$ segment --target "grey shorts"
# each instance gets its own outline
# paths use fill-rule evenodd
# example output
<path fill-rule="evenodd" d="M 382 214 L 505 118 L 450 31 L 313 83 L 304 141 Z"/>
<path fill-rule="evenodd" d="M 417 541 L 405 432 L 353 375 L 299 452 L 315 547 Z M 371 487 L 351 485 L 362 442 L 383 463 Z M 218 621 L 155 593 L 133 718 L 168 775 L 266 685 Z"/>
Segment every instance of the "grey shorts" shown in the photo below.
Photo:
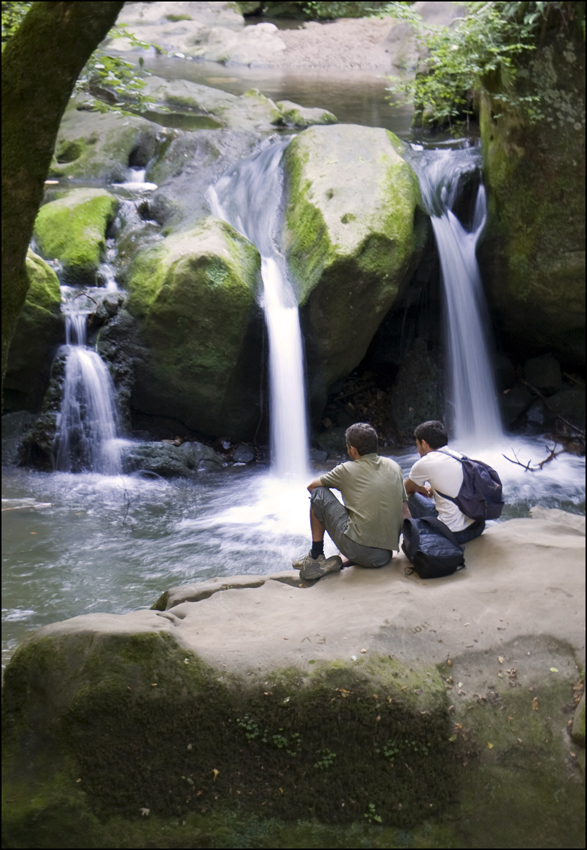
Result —
<path fill-rule="evenodd" d="M 326 528 L 329 535 L 341 553 L 353 563 L 365 568 L 378 568 L 388 564 L 393 555 L 391 551 L 374 547 L 370 547 L 357 543 L 348 537 L 345 533 L 349 520 L 347 509 L 327 487 L 319 487 L 311 492 L 311 504 L 315 516 Z"/>

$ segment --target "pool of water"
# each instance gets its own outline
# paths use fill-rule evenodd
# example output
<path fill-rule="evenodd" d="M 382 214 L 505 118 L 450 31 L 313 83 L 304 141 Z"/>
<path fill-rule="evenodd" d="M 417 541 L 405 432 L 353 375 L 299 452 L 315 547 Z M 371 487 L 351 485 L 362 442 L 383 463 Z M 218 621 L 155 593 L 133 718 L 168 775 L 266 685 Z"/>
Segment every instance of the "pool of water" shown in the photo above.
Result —
<path fill-rule="evenodd" d="M 45 473 L 13 468 L 3 469 L 3 664 L 29 632 L 46 624 L 82 614 L 100 612 L 121 614 L 137 608 L 150 607 L 164 590 L 184 583 L 239 574 L 266 574 L 291 569 L 291 560 L 309 548 L 307 479 L 275 477 L 267 466 L 229 468 L 192 480 L 148 480 L 133 476 L 102 476 L 94 474 Z M 507 503 L 502 519 L 527 515 L 529 507 L 537 504 L 585 514 L 584 459 L 564 453 L 537 472 L 529 472 L 503 458 L 503 454 L 534 465 L 546 457 L 547 440 L 514 438 L 476 455 L 494 465 L 502 478 Z M 412 450 L 394 456 L 406 475 L 417 456 Z M 336 552 L 328 537 L 324 546 L 327 556 Z"/>

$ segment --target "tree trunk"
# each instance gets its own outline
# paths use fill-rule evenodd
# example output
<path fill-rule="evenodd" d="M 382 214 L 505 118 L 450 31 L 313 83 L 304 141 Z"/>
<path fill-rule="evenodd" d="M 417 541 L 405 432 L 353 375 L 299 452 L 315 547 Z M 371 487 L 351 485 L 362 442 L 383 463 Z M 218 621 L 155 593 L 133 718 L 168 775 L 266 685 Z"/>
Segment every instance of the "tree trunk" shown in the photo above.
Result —
<path fill-rule="evenodd" d="M 76 81 L 86 62 L 114 24 L 124 2 L 35 2 L 15 34 L 6 45 L 2 60 L 2 387 L 7 367 L 8 353 L 18 319 L 24 304 L 29 284 L 25 266 L 26 253 L 32 234 L 35 219 L 43 197 L 44 184 L 52 157 L 61 120 Z"/>

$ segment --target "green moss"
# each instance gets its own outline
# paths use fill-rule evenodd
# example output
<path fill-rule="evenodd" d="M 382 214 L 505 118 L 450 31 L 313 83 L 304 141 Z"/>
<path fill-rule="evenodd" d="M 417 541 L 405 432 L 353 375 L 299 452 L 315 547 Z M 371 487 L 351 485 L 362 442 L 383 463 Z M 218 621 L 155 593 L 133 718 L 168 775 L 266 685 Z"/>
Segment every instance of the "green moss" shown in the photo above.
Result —
<path fill-rule="evenodd" d="M 34 235 L 40 250 L 46 257 L 59 260 L 63 266 L 65 278 L 74 283 L 94 283 L 97 269 L 105 254 L 105 237 L 107 229 L 114 219 L 119 203 L 117 199 L 104 190 L 92 189 L 76 189 L 63 198 L 46 204 L 39 211 L 35 224 Z"/>
<path fill-rule="evenodd" d="M 87 146 L 87 142 L 86 139 L 81 138 L 74 140 L 63 140 L 58 147 L 55 153 L 55 160 L 60 164 L 72 162 L 79 158 L 84 152 Z"/>
<path fill-rule="evenodd" d="M 187 14 L 167 14 L 166 19 L 171 22 L 177 22 L 185 20 L 194 20 L 191 16 Z"/>
<path fill-rule="evenodd" d="M 210 218 L 193 230 L 173 235 L 137 255 L 130 273 L 128 309 L 137 318 L 140 332 L 149 350 L 149 384 L 158 386 L 158 399 L 168 399 L 178 417 L 184 408 L 200 407 L 204 418 L 218 415 L 239 357 L 243 340 L 256 309 L 256 294 L 260 276 L 260 257 L 253 245 L 226 223 Z"/>

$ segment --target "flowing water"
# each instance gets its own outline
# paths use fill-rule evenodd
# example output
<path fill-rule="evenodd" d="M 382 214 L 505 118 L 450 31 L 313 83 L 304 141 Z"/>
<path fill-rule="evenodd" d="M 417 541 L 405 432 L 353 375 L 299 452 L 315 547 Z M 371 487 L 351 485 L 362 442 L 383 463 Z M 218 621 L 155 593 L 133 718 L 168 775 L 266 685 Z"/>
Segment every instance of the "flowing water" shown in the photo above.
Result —
<path fill-rule="evenodd" d="M 288 278 L 285 260 L 279 248 L 280 209 L 283 179 L 281 161 L 286 146 L 292 140 L 288 137 L 265 145 L 251 157 L 246 158 L 208 190 L 208 197 L 214 214 L 228 222 L 255 244 L 261 255 L 261 271 L 263 283 L 262 305 L 264 310 L 269 340 L 271 457 L 273 469 L 280 476 L 307 477 L 308 446 L 302 341 L 297 303 L 293 288 Z"/>
<path fill-rule="evenodd" d="M 457 197 L 460 177 L 480 167 L 479 149 L 469 147 L 459 150 L 418 150 L 413 159 L 419 178 L 424 202 L 430 214 L 440 259 L 442 277 L 449 379 L 449 425 L 455 438 L 467 450 L 499 443 L 503 436 L 492 363 L 491 326 L 475 253 L 478 240 L 486 221 L 485 187 L 479 185 L 471 229 L 464 227 L 451 209 Z"/>
<path fill-rule="evenodd" d="M 55 458 L 56 468 L 61 471 L 70 472 L 92 471 L 108 475 L 115 475 L 121 472 L 120 449 L 118 439 L 118 416 L 113 382 L 107 367 L 98 354 L 86 345 L 86 323 L 89 312 L 87 301 L 92 299 L 83 292 L 71 287 L 62 287 L 63 307 L 66 323 L 66 358 L 62 406 L 58 417 Z"/>

